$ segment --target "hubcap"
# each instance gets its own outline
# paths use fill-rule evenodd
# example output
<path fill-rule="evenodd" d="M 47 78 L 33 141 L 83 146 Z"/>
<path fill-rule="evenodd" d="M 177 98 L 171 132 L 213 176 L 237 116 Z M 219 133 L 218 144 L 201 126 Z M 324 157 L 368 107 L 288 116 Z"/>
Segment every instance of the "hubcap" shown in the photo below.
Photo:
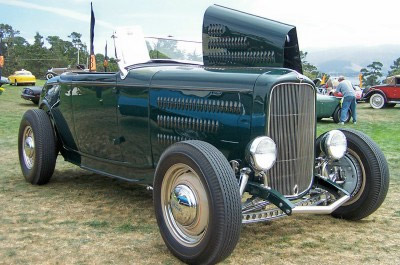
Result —
<path fill-rule="evenodd" d="M 372 100 L 372 104 L 376 107 L 378 108 L 382 106 L 383 104 L 383 98 L 381 96 L 377 95 L 375 96 L 373 96 Z"/>
<path fill-rule="evenodd" d="M 25 164 L 28 169 L 32 168 L 34 164 L 35 155 L 35 151 L 34 136 L 32 128 L 29 126 L 27 126 L 24 131 L 23 136 L 22 142 L 23 150 L 23 156 Z"/>
<path fill-rule="evenodd" d="M 188 247 L 193 247 L 200 243 L 207 230 L 209 219 L 209 206 L 207 193 L 201 180 L 197 173 L 190 167 L 185 164 L 179 163 L 170 167 L 165 174 L 162 184 L 161 191 L 161 201 L 164 220 L 169 231 L 172 235 L 179 243 Z"/>
<path fill-rule="evenodd" d="M 173 190 L 171 194 L 170 202 L 172 214 L 178 224 L 186 226 L 192 224 L 196 218 L 197 212 L 197 202 L 194 194 L 192 190 L 188 186 L 184 185 L 177 185 Z"/>

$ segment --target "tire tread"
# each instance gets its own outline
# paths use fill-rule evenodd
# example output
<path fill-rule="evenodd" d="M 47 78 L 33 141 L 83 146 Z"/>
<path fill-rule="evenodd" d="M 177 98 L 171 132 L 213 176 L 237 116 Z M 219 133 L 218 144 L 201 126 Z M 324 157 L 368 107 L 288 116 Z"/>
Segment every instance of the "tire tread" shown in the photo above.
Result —
<path fill-rule="evenodd" d="M 371 170 L 370 175 L 371 179 L 369 179 L 371 187 L 367 192 L 369 192 L 368 196 L 363 203 L 359 204 L 357 208 L 349 212 L 346 206 L 338 208 L 333 214 L 334 216 L 351 220 L 358 220 L 368 216 L 378 209 L 385 199 L 389 186 L 389 168 L 385 156 L 376 143 L 364 133 L 351 129 L 339 129 L 347 135 L 345 136 L 359 146 L 359 148 L 363 150 L 364 155 L 369 164 L 363 166 L 368 166 Z"/>

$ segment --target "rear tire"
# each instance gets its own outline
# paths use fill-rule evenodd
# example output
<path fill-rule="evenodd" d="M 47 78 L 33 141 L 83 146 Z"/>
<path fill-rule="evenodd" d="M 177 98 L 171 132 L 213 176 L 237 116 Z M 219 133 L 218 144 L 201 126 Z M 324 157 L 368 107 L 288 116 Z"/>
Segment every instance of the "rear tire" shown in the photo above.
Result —
<path fill-rule="evenodd" d="M 333 115 L 333 119 L 335 123 L 339 123 L 340 121 L 340 119 L 342 108 L 339 107 L 341 106 L 337 107 Z M 346 123 L 350 121 L 351 115 L 350 109 L 347 114 L 347 116 L 344 122 Z"/>
<path fill-rule="evenodd" d="M 386 106 L 388 108 L 392 108 L 396 106 L 396 103 L 387 103 Z"/>
<path fill-rule="evenodd" d="M 156 170 L 154 182 L 154 204 L 156 216 L 162 237 L 170 251 L 182 261 L 192 264 L 214 264 L 228 257 L 234 249 L 239 239 L 241 226 L 241 204 L 238 184 L 234 173 L 227 160 L 220 151 L 208 143 L 199 141 L 187 141 L 177 143 L 169 147 L 163 154 L 160 159 Z"/>
<path fill-rule="evenodd" d="M 18 147 L 19 159 L 22 172 L 26 180 L 32 184 L 40 185 L 48 183 L 54 171 L 57 157 L 56 140 L 51 122 L 49 117 L 45 111 L 40 109 L 35 109 L 33 110 L 28 110 L 23 116 L 20 124 L 18 142 Z"/>

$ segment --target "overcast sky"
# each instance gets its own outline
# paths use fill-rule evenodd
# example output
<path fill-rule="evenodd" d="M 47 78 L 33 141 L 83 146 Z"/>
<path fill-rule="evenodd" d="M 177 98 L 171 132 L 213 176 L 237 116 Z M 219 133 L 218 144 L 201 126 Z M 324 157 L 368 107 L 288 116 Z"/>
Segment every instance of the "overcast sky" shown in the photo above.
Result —
<path fill-rule="evenodd" d="M 201 26 L 204 12 L 209 5 L 218 4 L 297 26 L 300 49 L 305 50 L 314 49 L 334 48 L 346 46 L 371 46 L 385 44 L 400 44 L 400 20 L 399 15 L 400 5 L 398 1 L 381 0 L 377 1 L 325 0 L 309 0 L 305 1 L 293 0 L 278 1 L 258 0 L 239 0 L 231 1 L 225 0 L 203 1 L 189 0 L 148 0 L 144 1 L 134 0 L 93 0 L 96 21 L 95 38 L 95 52 L 102 52 L 105 40 L 111 36 L 113 29 L 120 26 L 141 25 L 146 36 L 166 36 L 171 35 L 177 38 L 196 40 L 201 40 Z M 9 24 L 21 32 L 21 35 L 31 42 L 37 30 L 42 36 L 57 35 L 64 39 L 73 31 L 83 33 L 83 41 L 88 44 L 89 40 L 90 10 L 90 0 L 59 0 L 55 1 L 45 0 L 0 0 L 0 22 Z"/>

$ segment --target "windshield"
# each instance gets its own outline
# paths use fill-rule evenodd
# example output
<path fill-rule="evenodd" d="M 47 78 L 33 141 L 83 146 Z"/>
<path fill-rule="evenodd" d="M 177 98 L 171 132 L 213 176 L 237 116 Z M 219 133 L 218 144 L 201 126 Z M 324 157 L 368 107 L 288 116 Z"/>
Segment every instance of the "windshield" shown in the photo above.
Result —
<path fill-rule="evenodd" d="M 202 46 L 201 42 L 173 39 L 171 38 L 145 37 L 140 26 L 135 26 L 127 28 L 120 28 L 115 31 L 113 35 L 115 46 L 116 57 L 118 61 L 118 64 L 123 76 L 127 75 L 128 67 L 130 66 L 152 62 L 153 59 L 163 59 L 179 61 L 191 61 L 197 63 L 197 64 L 202 63 Z"/>
<path fill-rule="evenodd" d="M 180 40 L 168 38 L 145 37 L 146 41 L 147 48 L 151 59 L 166 59 L 183 60 L 199 62 L 203 62 L 202 51 L 202 47 L 201 42 L 190 41 L 186 40 Z"/>

